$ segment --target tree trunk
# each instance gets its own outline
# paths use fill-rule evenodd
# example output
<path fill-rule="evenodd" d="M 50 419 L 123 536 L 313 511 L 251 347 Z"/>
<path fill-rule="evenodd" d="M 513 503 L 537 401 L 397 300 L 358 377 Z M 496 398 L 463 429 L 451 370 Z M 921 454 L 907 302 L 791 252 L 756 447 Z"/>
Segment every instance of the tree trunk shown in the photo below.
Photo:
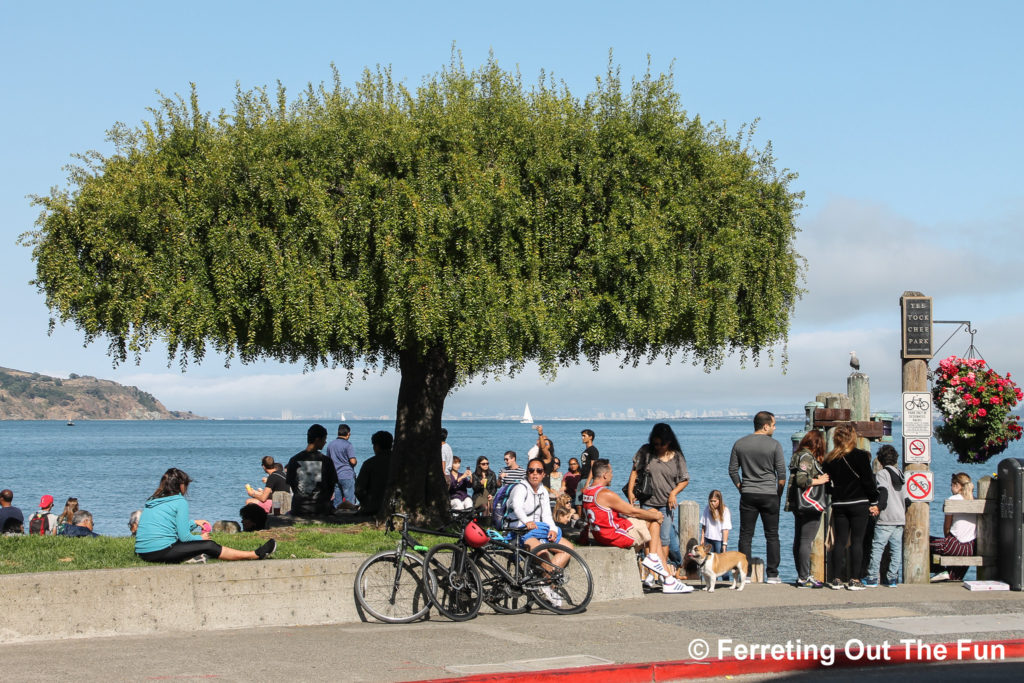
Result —
<path fill-rule="evenodd" d="M 449 503 L 441 465 L 441 443 L 442 413 L 445 400 L 454 384 L 455 368 L 441 348 L 433 347 L 425 355 L 415 351 L 402 351 L 399 360 L 401 378 L 397 406 L 395 436 L 386 501 L 379 514 L 382 518 L 392 512 L 409 514 L 410 522 L 420 525 L 437 526 L 449 518 Z"/>

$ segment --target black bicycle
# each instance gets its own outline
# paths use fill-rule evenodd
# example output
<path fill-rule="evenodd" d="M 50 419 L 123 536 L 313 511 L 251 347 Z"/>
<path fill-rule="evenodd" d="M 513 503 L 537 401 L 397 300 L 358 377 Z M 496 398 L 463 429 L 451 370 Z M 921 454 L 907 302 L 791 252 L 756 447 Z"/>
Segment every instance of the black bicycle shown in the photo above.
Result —
<path fill-rule="evenodd" d="M 498 612 L 513 614 L 527 611 L 531 601 L 556 614 L 575 614 L 585 610 L 593 595 L 593 579 L 589 567 L 580 555 L 570 548 L 554 543 L 541 543 L 531 551 L 521 546 L 519 537 L 526 533 L 527 529 L 510 529 L 507 536 L 491 531 L 486 543 L 478 547 L 468 544 L 465 534 L 455 543 L 445 543 L 433 546 L 423 560 L 430 568 L 426 589 L 429 599 L 443 616 L 459 621 L 475 618 L 484 601 Z"/>
<path fill-rule="evenodd" d="M 393 514 L 387 519 L 386 532 L 395 530 L 395 518 L 401 518 L 400 539 L 395 550 L 382 551 L 370 557 L 359 567 L 355 578 L 354 591 L 357 602 L 364 610 L 378 620 L 389 623 L 406 623 L 425 617 L 432 603 L 425 589 L 427 582 L 423 580 L 424 557 L 418 553 L 427 551 L 428 547 L 420 544 L 410 533 L 438 533 L 430 530 L 409 527 L 406 514 Z"/>

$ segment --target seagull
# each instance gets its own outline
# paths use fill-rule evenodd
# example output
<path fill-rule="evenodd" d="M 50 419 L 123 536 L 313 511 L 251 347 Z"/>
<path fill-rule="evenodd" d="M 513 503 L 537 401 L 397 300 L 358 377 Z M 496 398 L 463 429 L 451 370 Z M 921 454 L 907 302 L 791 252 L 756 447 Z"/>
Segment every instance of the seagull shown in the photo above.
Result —
<path fill-rule="evenodd" d="M 850 366 L 856 371 L 860 371 L 860 362 L 857 356 L 855 351 L 850 351 Z"/>

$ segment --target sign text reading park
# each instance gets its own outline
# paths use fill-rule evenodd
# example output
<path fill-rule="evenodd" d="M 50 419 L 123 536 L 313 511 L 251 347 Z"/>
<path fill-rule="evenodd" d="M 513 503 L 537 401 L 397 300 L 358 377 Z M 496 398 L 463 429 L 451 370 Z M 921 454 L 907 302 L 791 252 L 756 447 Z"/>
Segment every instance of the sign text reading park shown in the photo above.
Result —
<path fill-rule="evenodd" d="M 919 358 L 928 359 L 932 358 L 932 297 L 918 296 L 904 296 L 903 301 L 902 322 L 903 358 Z"/>

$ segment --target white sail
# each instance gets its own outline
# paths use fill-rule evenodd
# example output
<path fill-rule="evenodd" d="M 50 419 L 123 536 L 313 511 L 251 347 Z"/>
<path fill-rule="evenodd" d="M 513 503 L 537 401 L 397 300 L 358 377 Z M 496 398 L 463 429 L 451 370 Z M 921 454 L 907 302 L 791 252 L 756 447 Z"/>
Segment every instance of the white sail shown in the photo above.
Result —
<path fill-rule="evenodd" d="M 523 424 L 531 424 L 534 422 L 528 403 L 527 403 L 525 407 L 524 413 L 521 422 Z"/>
<path fill-rule="evenodd" d="M 346 417 L 344 412 L 343 410 L 340 414 L 340 420 L 341 422 L 345 422 L 346 421 Z"/>

